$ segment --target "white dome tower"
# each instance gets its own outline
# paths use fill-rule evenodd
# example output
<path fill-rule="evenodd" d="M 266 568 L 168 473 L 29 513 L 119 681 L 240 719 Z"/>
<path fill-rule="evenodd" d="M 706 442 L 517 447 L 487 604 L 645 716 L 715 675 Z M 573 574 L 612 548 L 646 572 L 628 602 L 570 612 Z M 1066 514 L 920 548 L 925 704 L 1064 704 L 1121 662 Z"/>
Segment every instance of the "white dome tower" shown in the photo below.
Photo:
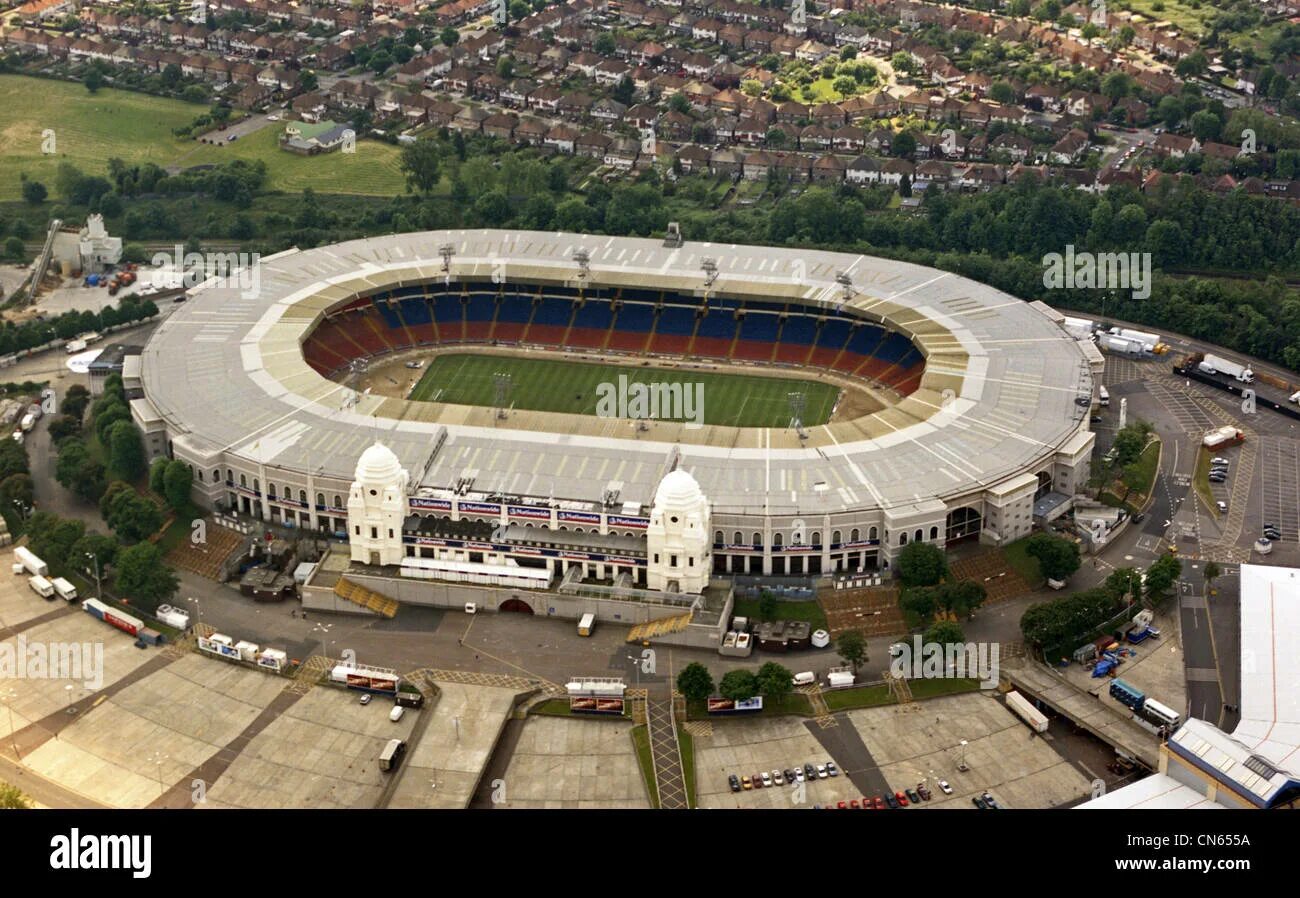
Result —
<path fill-rule="evenodd" d="M 399 565 L 404 557 L 402 526 L 407 508 L 407 492 L 409 477 L 395 454 L 381 443 L 377 442 L 363 453 L 358 461 L 347 504 L 351 561 L 377 565 Z"/>
<path fill-rule="evenodd" d="M 684 470 L 675 470 L 665 476 L 657 489 L 647 531 L 648 566 L 647 585 L 652 590 L 667 590 L 674 582 L 679 593 L 702 593 L 709 583 L 711 566 L 710 507 L 696 480 Z"/>

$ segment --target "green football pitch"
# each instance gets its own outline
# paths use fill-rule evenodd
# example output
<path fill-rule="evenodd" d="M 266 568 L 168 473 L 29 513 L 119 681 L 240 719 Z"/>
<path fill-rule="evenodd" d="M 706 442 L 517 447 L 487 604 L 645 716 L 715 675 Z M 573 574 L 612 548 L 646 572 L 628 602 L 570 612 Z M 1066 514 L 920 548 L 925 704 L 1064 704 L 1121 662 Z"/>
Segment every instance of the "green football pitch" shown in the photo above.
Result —
<path fill-rule="evenodd" d="M 448 354 L 433 358 L 409 398 L 413 400 L 492 407 L 497 404 L 497 374 L 510 375 L 505 405 L 516 409 L 618 417 L 652 417 L 658 420 L 697 420 L 706 425 L 783 428 L 789 426 L 791 414 L 790 392 L 805 394 L 803 422 L 808 427 L 828 422 L 839 392 L 833 385 L 810 380 L 711 373 L 647 367 L 620 366 L 553 359 L 518 358 L 494 355 Z M 672 402 L 659 401 L 653 415 L 648 404 L 636 415 L 638 399 L 648 403 L 651 393 L 664 398 L 670 391 L 651 386 L 681 384 L 681 391 L 672 393 Z"/>

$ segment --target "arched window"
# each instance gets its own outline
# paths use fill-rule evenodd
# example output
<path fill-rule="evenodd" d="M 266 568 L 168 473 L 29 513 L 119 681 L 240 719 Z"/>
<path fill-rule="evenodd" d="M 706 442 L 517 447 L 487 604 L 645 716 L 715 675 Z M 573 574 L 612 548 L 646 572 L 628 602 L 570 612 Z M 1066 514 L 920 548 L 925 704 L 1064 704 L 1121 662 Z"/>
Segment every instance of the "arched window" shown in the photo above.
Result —
<path fill-rule="evenodd" d="M 256 492 L 260 492 L 260 482 L 258 478 L 254 478 L 253 483 L 253 490 Z"/>
<path fill-rule="evenodd" d="M 877 527 L 872 526 L 869 530 L 869 534 L 868 539 L 873 540 L 878 539 L 878 531 Z"/>
<path fill-rule="evenodd" d="M 733 544 L 738 545 L 742 545 L 744 541 L 742 533 L 740 531 L 736 531 L 733 535 L 734 537 Z"/>
<path fill-rule="evenodd" d="M 781 547 L 783 544 L 783 536 L 780 532 L 776 532 L 773 537 L 773 547 Z"/>
<path fill-rule="evenodd" d="M 900 535 L 899 545 L 907 545 L 907 536 L 906 532 L 901 532 Z"/>
<path fill-rule="evenodd" d="M 323 493 L 318 492 L 316 495 L 316 504 L 323 507 L 325 504 L 325 498 Z"/>
<path fill-rule="evenodd" d="M 343 505 L 340 495 L 336 494 L 333 497 L 333 507 L 337 508 L 341 508 Z"/>
<path fill-rule="evenodd" d="M 923 532 L 921 529 L 917 529 L 914 534 L 914 540 L 918 542 L 923 541 Z"/>
<path fill-rule="evenodd" d="M 298 494 L 299 498 L 299 502 L 306 506 L 307 500 L 307 495 L 305 491 L 300 489 Z"/>
<path fill-rule="evenodd" d="M 850 542 L 858 542 L 860 539 L 860 531 L 857 527 L 851 530 L 850 537 Z"/>
<path fill-rule="evenodd" d="M 936 540 L 938 537 L 938 530 L 937 526 L 931 526 L 930 531 L 929 538 L 932 540 Z"/>
<path fill-rule="evenodd" d="M 268 497 L 271 499 L 275 499 L 277 495 L 276 492 L 276 486 L 272 483 L 268 483 Z"/>
<path fill-rule="evenodd" d="M 220 469 L 214 469 L 212 473 L 212 479 L 214 483 L 220 482 Z"/>
<path fill-rule="evenodd" d="M 814 531 L 811 535 L 811 540 L 810 544 L 813 546 L 820 546 L 822 542 L 821 533 L 818 531 Z"/>
<path fill-rule="evenodd" d="M 838 530 L 832 532 L 832 544 L 838 545 L 838 544 L 842 543 L 842 532 Z"/>
<path fill-rule="evenodd" d="M 715 532 L 715 544 L 720 545 L 724 543 L 724 532 L 720 530 Z"/>
<path fill-rule="evenodd" d="M 758 532 L 753 533 L 752 545 L 757 548 L 761 548 L 763 544 L 762 534 Z"/>
<path fill-rule="evenodd" d="M 247 485 L 246 475 L 241 474 L 239 480 L 240 478 L 240 486 L 246 489 Z"/>

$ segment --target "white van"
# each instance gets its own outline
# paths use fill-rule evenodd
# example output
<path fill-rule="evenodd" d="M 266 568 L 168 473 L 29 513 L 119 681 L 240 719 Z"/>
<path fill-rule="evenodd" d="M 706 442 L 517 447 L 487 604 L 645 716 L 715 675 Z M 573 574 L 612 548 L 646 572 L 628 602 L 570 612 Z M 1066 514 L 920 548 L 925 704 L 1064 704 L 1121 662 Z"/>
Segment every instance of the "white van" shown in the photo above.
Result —
<path fill-rule="evenodd" d="M 1109 393 L 1105 386 L 1100 386 L 1098 395 L 1099 397 L 1099 406 L 1104 407 L 1109 407 L 1110 399 Z"/>
<path fill-rule="evenodd" d="M 792 685 L 796 687 L 802 686 L 811 685 L 816 681 L 815 673 L 811 671 L 806 671 L 795 674 L 792 680 Z"/>
<path fill-rule="evenodd" d="M 389 715 L 390 721 L 395 722 L 400 721 L 403 716 L 405 709 L 399 705 L 398 706 L 394 706 Z"/>
<path fill-rule="evenodd" d="M 55 594 L 54 586 L 45 577 L 37 575 L 29 578 L 29 584 L 34 592 L 48 600 L 54 598 Z"/>
<path fill-rule="evenodd" d="M 57 577 L 52 580 L 51 584 L 58 595 L 66 601 L 71 602 L 77 599 L 77 592 L 75 587 L 70 582 L 63 578 Z"/>

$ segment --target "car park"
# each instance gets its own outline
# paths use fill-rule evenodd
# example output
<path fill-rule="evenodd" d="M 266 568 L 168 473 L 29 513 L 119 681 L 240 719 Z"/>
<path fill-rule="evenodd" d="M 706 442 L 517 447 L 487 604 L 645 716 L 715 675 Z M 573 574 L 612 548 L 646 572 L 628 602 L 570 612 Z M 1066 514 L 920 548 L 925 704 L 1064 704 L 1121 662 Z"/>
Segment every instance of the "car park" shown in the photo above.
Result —
<path fill-rule="evenodd" d="M 909 804 L 909 800 L 906 794 L 901 790 L 896 792 L 894 796 L 900 807 L 907 807 Z"/>
<path fill-rule="evenodd" d="M 832 761 L 828 761 L 825 766 L 830 777 L 835 777 L 839 775 L 839 771 L 834 762 Z"/>
<path fill-rule="evenodd" d="M 1220 513 L 1227 513 L 1228 507 L 1226 503 L 1222 501 L 1216 501 L 1216 507 Z"/>
<path fill-rule="evenodd" d="M 937 784 L 943 793 L 949 795 L 953 794 L 953 790 L 949 783 L 946 780 L 940 779 Z"/>
<path fill-rule="evenodd" d="M 737 775 L 731 774 L 728 779 L 729 787 L 732 793 L 740 792 L 742 789 L 741 783 Z"/>

